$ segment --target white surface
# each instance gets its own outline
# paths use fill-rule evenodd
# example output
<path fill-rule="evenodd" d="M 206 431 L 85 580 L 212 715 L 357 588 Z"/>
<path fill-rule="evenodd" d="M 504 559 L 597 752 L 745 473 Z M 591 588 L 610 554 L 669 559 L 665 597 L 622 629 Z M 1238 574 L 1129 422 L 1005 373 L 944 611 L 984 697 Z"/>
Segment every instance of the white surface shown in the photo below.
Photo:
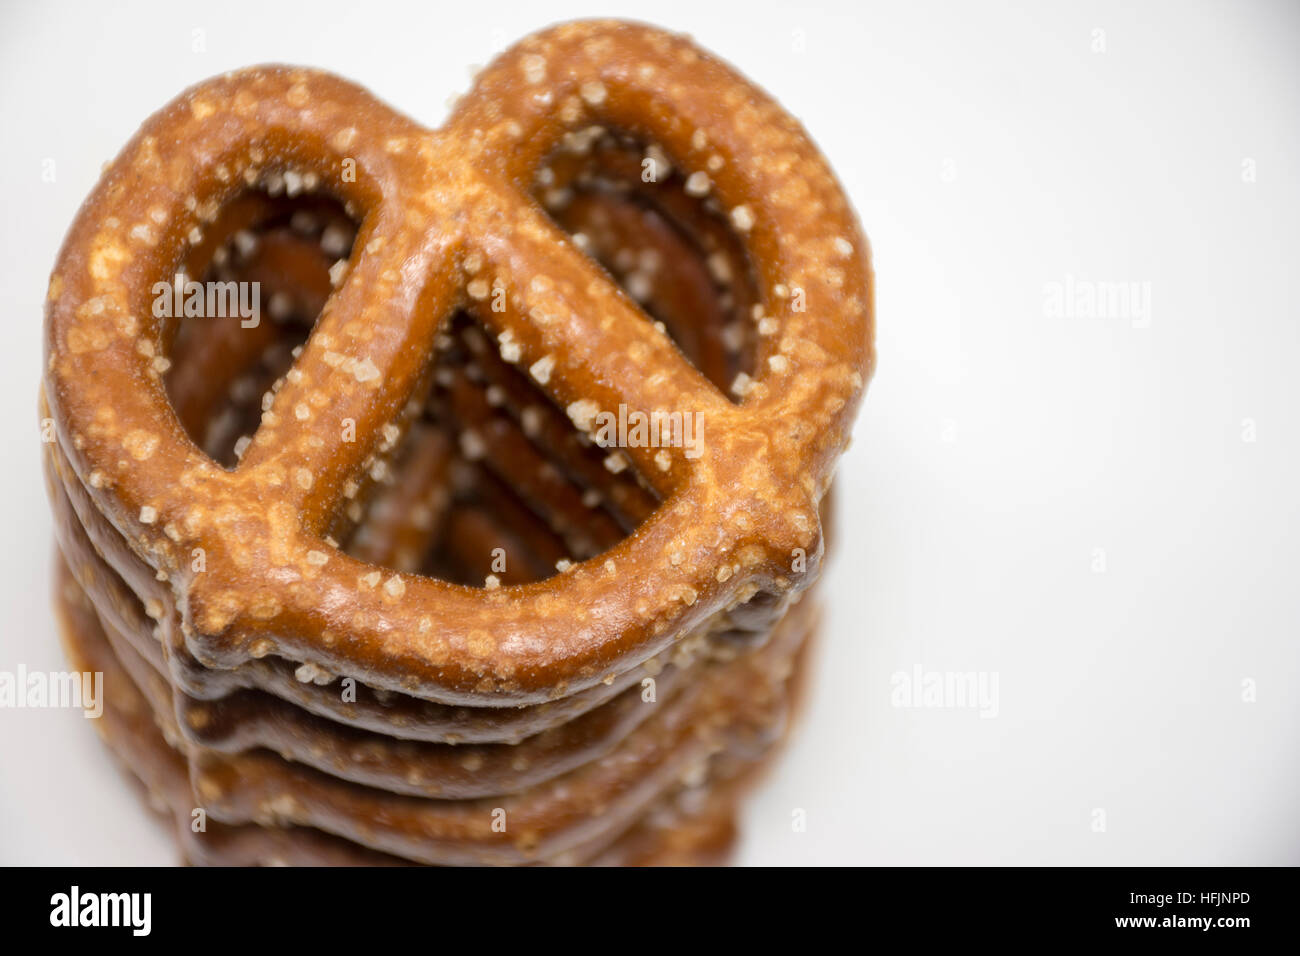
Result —
<path fill-rule="evenodd" d="M 1291 3 L 1040 4 L 739 5 L 542 3 L 392 6 L 375 3 L 90 5 L 68 9 L 29 1 L 0 7 L 0 169 L 4 195 L 3 497 L 11 516 L 0 557 L 0 670 L 61 668 L 48 607 L 50 527 L 39 477 L 35 405 L 43 292 L 61 237 L 100 170 L 142 119 L 190 83 L 230 68 L 270 60 L 316 64 L 351 77 L 426 124 L 441 120 L 448 94 L 468 87 L 467 67 L 542 24 L 596 12 L 645 19 L 690 33 L 776 95 L 811 131 L 840 174 L 873 241 L 878 278 L 879 368 L 839 478 L 839 535 L 812 703 L 793 749 L 748 808 L 742 863 L 1300 863 L 1300 588 L 1296 261 L 1300 248 L 1299 7 Z M 65 711 L 0 711 L 0 863 L 171 863 L 170 840 L 144 815 L 81 716 Z M 891 675 L 912 669 L 996 672 L 999 713 L 891 707 Z M 1067 278 L 1150 283 L 1151 323 L 1048 316 L 1044 286 Z M 1242 679 L 1257 681 L 1257 702 L 1242 702 Z M 206 53 L 191 52 L 192 30 L 206 30 Z M 792 832 L 793 809 L 806 810 L 807 832 Z M 44 159 L 56 160 L 57 182 L 41 181 Z M 1258 440 L 1242 441 L 1242 419 L 1254 419 Z M 1094 548 L 1105 549 L 1106 573 L 1093 573 Z"/>

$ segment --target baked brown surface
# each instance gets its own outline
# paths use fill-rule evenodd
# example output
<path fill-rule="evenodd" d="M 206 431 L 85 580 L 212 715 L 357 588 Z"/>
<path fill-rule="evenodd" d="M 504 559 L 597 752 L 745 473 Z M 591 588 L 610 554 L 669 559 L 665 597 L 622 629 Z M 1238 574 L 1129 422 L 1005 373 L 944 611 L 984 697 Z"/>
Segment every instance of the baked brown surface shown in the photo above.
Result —
<path fill-rule="evenodd" d="M 874 363 L 867 242 L 828 166 L 795 121 L 761 91 L 687 40 L 641 25 L 591 20 L 529 36 L 488 68 L 439 131 L 421 128 L 346 81 L 313 70 L 263 66 L 204 82 L 154 115 L 111 165 L 75 220 L 50 280 L 42 411 L 56 426 L 45 465 L 60 551 L 59 606 L 70 654 L 113 676 L 104 736 L 176 820 L 186 858 L 206 863 L 297 862 L 462 864 L 717 861 L 731 839 L 734 803 L 785 727 L 791 679 L 816 613 L 804 594 L 820 574 L 829 481 Z M 268 314 L 249 328 L 234 318 L 154 319 L 153 288 L 174 276 L 259 285 Z M 598 445 L 599 414 L 670 414 L 699 424 L 699 455 L 681 443 Z M 200 806 L 214 823 L 201 838 L 187 830 Z"/>

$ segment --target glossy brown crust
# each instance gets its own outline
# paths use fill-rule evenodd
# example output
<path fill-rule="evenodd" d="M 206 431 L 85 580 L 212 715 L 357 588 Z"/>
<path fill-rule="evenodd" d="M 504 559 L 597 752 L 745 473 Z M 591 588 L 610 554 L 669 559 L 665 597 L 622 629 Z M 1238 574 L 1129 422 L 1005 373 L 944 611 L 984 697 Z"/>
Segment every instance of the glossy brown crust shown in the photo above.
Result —
<path fill-rule="evenodd" d="M 171 618 L 159 604 L 151 617 L 148 602 L 139 600 L 106 559 L 123 544 L 104 532 L 95 544 L 69 500 L 83 495 L 82 514 L 94 524 L 95 513 L 86 509 L 83 490 L 59 466 L 56 446 L 47 457 L 47 484 L 54 512 L 56 539 L 80 586 L 88 593 L 106 625 L 125 636 L 144 656 L 164 660 L 171 679 L 189 706 L 226 700 L 243 691 L 260 690 L 310 713 L 339 723 L 402 739 L 462 744 L 516 742 L 575 720 L 609 701 L 646 676 L 661 674 L 655 661 L 616 680 L 559 700 L 523 708 L 466 708 L 427 702 L 402 694 L 379 696 L 373 689 L 358 683 L 355 703 L 343 701 L 337 687 L 326 688 L 296 679 L 293 663 L 269 659 L 253 660 L 236 670 L 212 672 L 191 657 L 183 641 L 170 628 Z M 57 483 L 60 470 L 69 484 Z"/>
<path fill-rule="evenodd" d="M 478 801 L 418 801 L 337 783 L 261 752 L 236 760 L 182 743 L 167 705 L 168 686 L 140 657 L 102 630 L 94 609 L 62 562 L 57 569 L 56 605 L 66 650 L 77 668 L 103 672 L 106 701 L 100 732 L 150 792 L 154 803 L 173 815 L 182 846 L 190 861 L 214 864 L 386 865 L 396 863 L 537 863 L 661 864 L 718 862 L 734 834 L 732 816 L 743 778 L 758 756 L 742 746 L 735 756 L 722 756 L 715 780 L 705 789 L 699 779 L 685 786 L 694 795 L 685 803 L 677 780 L 664 772 L 636 776 L 629 789 L 595 790 L 582 774 L 568 775 L 551 796 Z M 748 658 L 748 675 L 733 674 L 734 686 L 747 685 L 747 702 L 739 711 L 758 719 L 759 755 L 777 738 L 782 718 L 770 711 L 752 676 L 759 658 Z M 771 677 L 784 687 L 796 660 L 775 650 L 801 647 L 807 629 L 798 629 L 792 616 L 783 631 L 798 638 L 777 640 L 767 655 Z M 712 735 L 729 721 L 703 720 L 697 707 L 675 721 L 694 725 L 706 751 L 720 752 Z M 627 775 L 629 756 L 595 764 L 605 775 Z M 508 822 L 506 833 L 493 832 L 491 824 L 498 806 Z M 208 818 L 206 831 L 196 832 L 190 826 L 199 807 Z M 671 762 L 679 765 L 691 755 L 674 751 Z M 599 813 L 586 804 L 600 793 Z M 223 787 L 237 779 L 228 798 Z"/>
<path fill-rule="evenodd" d="M 832 173 L 797 124 L 763 93 L 684 39 L 643 26 L 602 21 L 568 24 L 528 38 L 487 69 L 442 131 L 423 130 L 343 80 L 309 70 L 275 67 L 242 71 L 201 84 L 151 119 L 111 166 L 75 221 L 50 281 L 45 387 L 61 448 L 95 505 L 131 551 L 107 558 L 133 586 L 160 571 L 185 644 L 206 667 L 230 668 L 267 653 L 448 705 L 537 704 L 627 673 L 724 609 L 761 590 L 779 594 L 804 587 L 816 573 L 821 544 L 817 507 L 871 371 L 871 285 L 866 243 Z M 417 390 L 437 324 L 457 306 L 468 306 L 491 331 L 518 346 L 519 358 L 559 406 L 700 412 L 707 450 L 693 461 L 674 449 L 664 470 L 650 448 L 626 452 L 666 502 L 611 552 L 543 582 L 485 592 L 398 572 L 370 586 L 373 568 L 322 541 L 348 483 Z M 190 442 L 168 403 L 154 362 L 163 332 L 149 319 L 151 285 L 172 273 L 210 216 L 251 177 L 288 168 L 350 204 L 362 219 L 346 278 L 334 293 L 237 469 L 221 470 Z M 755 384 L 739 407 L 727 401 L 525 195 L 536 169 L 567 133 L 594 123 L 620 128 L 658 145 L 681 168 L 708 172 L 709 191 L 745 237 L 765 310 L 777 330 L 761 341 Z M 476 275 L 506 288 L 506 310 L 494 313 L 473 295 Z M 207 573 L 191 574 L 188 556 L 195 546 L 207 551 Z M 357 442 L 336 440 L 345 419 L 356 421 Z M 790 572 L 796 549 L 809 555 L 806 574 Z M 356 162 L 355 183 L 342 174 L 346 159 Z"/>
<path fill-rule="evenodd" d="M 457 798 L 516 792 L 605 755 L 648 717 L 637 686 L 596 709 L 510 746 L 494 745 L 453 747 L 409 744 L 376 734 L 356 732 L 312 716 L 269 695 L 243 691 L 212 702 L 197 701 L 180 692 L 174 693 L 179 734 L 204 747 L 236 752 L 255 747 L 267 748 L 303 764 L 347 779 L 404 793 Z M 129 598 L 98 599 L 99 611 L 118 623 L 103 622 L 105 631 L 123 659 L 153 668 L 153 674 L 132 667 L 138 682 L 166 695 L 170 712 L 173 693 L 167 691 L 165 649 L 156 636 L 159 629 L 138 612 L 124 623 L 121 607 Z M 59 522 L 60 548 L 80 579 L 102 595 L 113 574 L 77 535 L 78 525 L 66 519 Z M 712 679 L 708 674 L 734 655 L 721 655 L 720 664 L 702 664 L 690 669 L 683 659 L 655 671 L 658 710 L 675 706 L 684 666 L 695 683 L 687 696 L 695 700 Z M 735 677 L 750 703 L 762 699 L 761 682 L 752 675 Z M 789 634 L 805 618 L 806 602 L 782 620 L 781 633 Z M 745 667 L 761 666 L 761 656 L 747 663 Z M 688 723 L 699 725 L 698 715 Z"/>
<path fill-rule="evenodd" d="M 210 863 L 467 864 L 719 862 L 734 835 L 734 804 L 781 733 L 815 609 L 801 597 L 819 575 L 831 472 L 871 370 L 871 279 L 865 242 L 834 179 L 797 124 L 755 88 L 683 39 L 641 26 L 603 21 L 564 25 L 526 39 L 486 71 L 443 130 L 425 131 L 342 80 L 310 70 L 270 67 L 230 74 L 189 91 L 147 122 L 82 209 L 51 277 L 42 411 L 57 427 L 44 461 L 61 555 L 59 608 L 70 653 L 114 673 L 106 735 L 175 820 L 187 860 Z M 175 274 L 259 283 L 272 298 L 271 319 L 258 327 L 152 318 L 152 287 Z M 598 411 L 698 414 L 704 447 L 698 458 L 677 447 L 603 449 L 592 439 Z M 207 833 L 186 832 L 196 806 L 210 817 Z"/>

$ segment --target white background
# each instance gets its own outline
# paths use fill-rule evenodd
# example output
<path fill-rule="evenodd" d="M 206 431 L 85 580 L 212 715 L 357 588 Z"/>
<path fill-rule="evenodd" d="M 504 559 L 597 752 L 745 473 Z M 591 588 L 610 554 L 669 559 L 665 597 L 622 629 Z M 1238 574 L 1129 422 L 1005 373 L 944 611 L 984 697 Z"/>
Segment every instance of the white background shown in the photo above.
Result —
<path fill-rule="evenodd" d="M 1300 655 L 1297 256 L 1300 252 L 1300 3 L 897 4 L 533 3 L 349 3 L 153 3 L 121 8 L 6 2 L 0 9 L 0 187 L 3 191 L 2 499 L 9 510 L 0 562 L 0 670 L 61 668 L 49 607 L 50 527 L 39 476 L 36 407 L 43 291 L 63 233 L 100 171 L 143 118 L 195 80 L 263 60 L 313 64 L 345 74 L 427 124 L 443 118 L 448 97 L 506 43 L 550 22 L 595 13 L 645 19 L 689 33 L 772 92 L 813 134 L 839 173 L 875 246 L 880 364 L 838 479 L 839 531 L 813 696 L 794 746 L 748 807 L 740 863 L 1300 863 Z M 67 711 L 0 711 L 0 863 L 173 862 L 171 840 L 141 809 L 82 717 Z M 892 707 L 890 675 L 915 668 L 997 674 L 997 717 L 970 710 Z M 1150 283 L 1151 322 L 1048 315 L 1044 289 L 1066 280 Z M 806 810 L 807 832 L 792 832 L 794 809 Z M 44 160 L 55 160 L 56 182 L 41 181 Z M 206 52 L 192 51 L 193 30 L 204 30 Z M 1256 702 L 1243 702 L 1243 680 L 1255 681 Z"/>

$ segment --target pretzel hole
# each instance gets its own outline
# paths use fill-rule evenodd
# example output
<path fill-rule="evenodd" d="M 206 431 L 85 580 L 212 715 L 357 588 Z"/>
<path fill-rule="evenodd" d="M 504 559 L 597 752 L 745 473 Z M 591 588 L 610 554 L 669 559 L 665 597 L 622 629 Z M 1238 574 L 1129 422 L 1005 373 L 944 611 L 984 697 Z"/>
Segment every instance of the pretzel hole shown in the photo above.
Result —
<path fill-rule="evenodd" d="M 438 339 L 429 390 L 408 430 L 381 467 L 369 469 L 370 487 L 350 486 L 344 524 L 352 527 L 337 534 L 347 552 L 369 563 L 478 588 L 541 581 L 615 546 L 655 509 L 659 501 L 630 468 L 610 470 L 608 451 L 593 444 L 523 371 L 503 360 L 475 320 L 459 312 Z"/>
<path fill-rule="evenodd" d="M 332 535 L 348 552 L 370 564 L 476 587 L 504 586 L 543 580 L 609 551 L 642 523 L 660 502 L 626 456 L 595 445 L 522 368 L 505 361 L 489 335 L 470 314 L 456 314 L 441 335 L 416 412 L 401 422 L 403 437 L 352 486 Z M 747 380 L 757 351 L 759 292 L 743 242 L 707 196 L 691 195 L 687 174 L 663 164 L 651 183 L 642 179 L 648 148 L 631 137 L 602 132 L 568 140 L 538 171 L 534 195 L 561 227 L 667 330 L 689 361 L 734 401 L 744 396 L 732 386 Z"/>
<path fill-rule="evenodd" d="M 596 446 L 522 369 L 505 361 L 483 328 L 469 314 L 457 314 L 440 337 L 431 373 L 432 385 L 416 422 L 380 473 L 384 488 L 358 491 L 346 515 L 354 530 L 339 533 L 347 550 L 367 562 L 471 586 L 498 586 L 543 580 L 612 549 L 658 507 L 658 498 L 624 455 Z M 751 371 L 757 336 L 753 305 L 760 300 L 744 245 L 706 198 L 690 195 L 684 174 L 663 166 L 655 182 L 642 181 L 644 146 L 630 137 L 601 133 L 576 144 L 570 139 L 538 172 L 535 194 L 557 223 L 672 335 L 686 357 L 726 394 Z M 391 519 L 404 513 L 423 528 L 422 534 Z M 430 442 L 442 442 L 437 464 L 430 459 Z"/>
<path fill-rule="evenodd" d="M 253 190 L 241 194 L 222 207 L 182 265 L 183 287 L 174 282 L 163 338 L 168 343 L 164 384 L 180 421 L 195 444 L 224 467 L 232 468 L 260 423 L 261 416 L 307 338 L 332 289 L 332 269 L 350 255 L 358 224 L 334 197 L 310 192 L 290 196 Z"/>
<path fill-rule="evenodd" d="M 539 166 L 532 188 L 535 197 L 557 225 L 572 236 L 576 245 L 603 267 L 654 321 L 661 322 L 682 353 L 722 392 L 738 403 L 754 371 L 760 330 L 769 334 L 772 323 L 762 323 L 759 288 L 745 245 L 715 200 L 701 186 L 702 180 L 669 158 L 661 148 L 620 132 L 593 126 L 567 133 L 561 145 Z"/>

